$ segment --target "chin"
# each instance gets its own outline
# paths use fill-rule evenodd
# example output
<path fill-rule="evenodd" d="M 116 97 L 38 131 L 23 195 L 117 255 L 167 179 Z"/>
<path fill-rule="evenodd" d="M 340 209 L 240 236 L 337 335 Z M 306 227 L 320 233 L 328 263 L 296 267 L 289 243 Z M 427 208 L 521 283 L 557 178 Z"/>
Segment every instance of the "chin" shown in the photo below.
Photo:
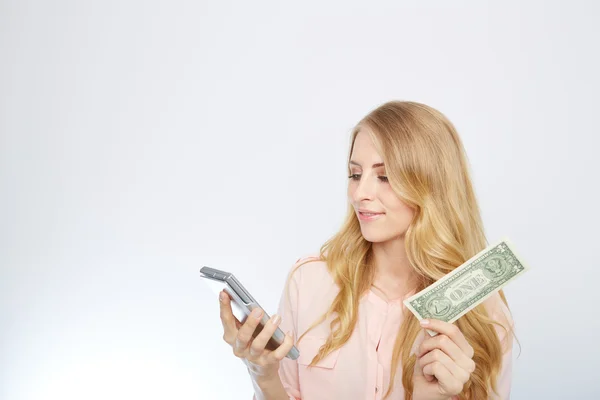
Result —
<path fill-rule="evenodd" d="M 393 235 L 391 238 L 389 235 L 384 235 L 373 232 L 369 232 L 361 231 L 362 233 L 363 238 L 367 241 L 373 243 L 381 243 L 386 242 L 393 239 Z"/>

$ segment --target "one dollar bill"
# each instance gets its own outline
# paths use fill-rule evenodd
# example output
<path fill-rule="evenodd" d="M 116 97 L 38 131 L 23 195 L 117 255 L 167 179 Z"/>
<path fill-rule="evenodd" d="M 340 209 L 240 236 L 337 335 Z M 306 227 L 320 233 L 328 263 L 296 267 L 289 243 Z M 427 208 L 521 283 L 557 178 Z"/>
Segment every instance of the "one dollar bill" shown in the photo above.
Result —
<path fill-rule="evenodd" d="M 527 265 L 515 254 L 514 245 L 505 239 L 498 243 L 488 247 L 448 274 L 418 293 L 405 300 L 404 304 L 419 320 L 426 319 L 436 319 L 452 323 L 481 303 L 497 291 L 529 269 Z M 427 331 L 433 336 L 435 332 Z"/>

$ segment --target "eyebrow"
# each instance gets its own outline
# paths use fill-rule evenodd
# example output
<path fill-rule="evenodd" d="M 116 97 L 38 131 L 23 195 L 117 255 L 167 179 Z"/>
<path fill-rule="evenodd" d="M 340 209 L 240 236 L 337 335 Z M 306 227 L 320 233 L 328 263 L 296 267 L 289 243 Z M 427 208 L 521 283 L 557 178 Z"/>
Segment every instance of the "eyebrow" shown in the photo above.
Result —
<path fill-rule="evenodd" d="M 372 167 L 373 168 L 383 167 L 384 165 L 384 163 L 375 163 L 377 164 L 373 164 Z M 350 161 L 349 163 L 356 166 L 363 167 L 360 164 L 354 161 Z"/>

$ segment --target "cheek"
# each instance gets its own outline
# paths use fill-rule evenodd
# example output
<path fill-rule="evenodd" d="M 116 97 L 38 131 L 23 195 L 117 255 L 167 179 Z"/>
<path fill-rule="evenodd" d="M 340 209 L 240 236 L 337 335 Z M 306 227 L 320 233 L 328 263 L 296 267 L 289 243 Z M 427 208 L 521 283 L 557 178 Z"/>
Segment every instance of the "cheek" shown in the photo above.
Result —
<path fill-rule="evenodd" d="M 394 223 L 408 226 L 412 220 L 415 214 L 414 210 L 407 205 L 403 202 L 393 193 L 386 193 L 386 197 L 381 199 L 384 204 L 388 213 L 392 215 Z"/>
<path fill-rule="evenodd" d="M 350 202 L 352 202 L 355 190 L 356 190 L 356 184 L 354 181 L 350 181 L 348 184 L 347 189 L 347 195 Z"/>

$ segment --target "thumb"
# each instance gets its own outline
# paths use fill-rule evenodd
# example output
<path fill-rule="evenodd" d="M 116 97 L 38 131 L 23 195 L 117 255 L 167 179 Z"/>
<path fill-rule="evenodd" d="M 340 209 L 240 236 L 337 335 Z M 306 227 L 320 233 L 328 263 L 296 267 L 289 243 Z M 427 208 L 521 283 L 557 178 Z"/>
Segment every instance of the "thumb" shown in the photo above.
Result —
<path fill-rule="evenodd" d="M 420 358 L 416 358 L 415 365 L 413 373 L 413 377 L 424 377 L 425 381 L 431 382 L 435 380 L 435 377 L 431 375 L 425 374 L 423 372 L 423 368 L 420 362 Z"/>
<path fill-rule="evenodd" d="M 421 345 L 426 338 L 426 336 L 425 329 L 421 329 L 414 342 L 411 350 L 411 354 L 415 355 L 416 359 L 415 364 L 415 368 L 414 372 L 413 372 L 415 376 L 423 376 L 422 367 L 420 366 L 418 354 L 419 353 L 419 349 Z"/>
<path fill-rule="evenodd" d="M 427 336 L 426 331 L 423 329 L 417 337 L 414 345 L 412 350 L 416 357 L 416 359 L 413 374 L 414 377 L 424 377 L 429 383 L 435 380 L 434 376 L 423 373 L 423 367 L 420 362 L 421 358 L 416 355 L 421 344 Z"/>

